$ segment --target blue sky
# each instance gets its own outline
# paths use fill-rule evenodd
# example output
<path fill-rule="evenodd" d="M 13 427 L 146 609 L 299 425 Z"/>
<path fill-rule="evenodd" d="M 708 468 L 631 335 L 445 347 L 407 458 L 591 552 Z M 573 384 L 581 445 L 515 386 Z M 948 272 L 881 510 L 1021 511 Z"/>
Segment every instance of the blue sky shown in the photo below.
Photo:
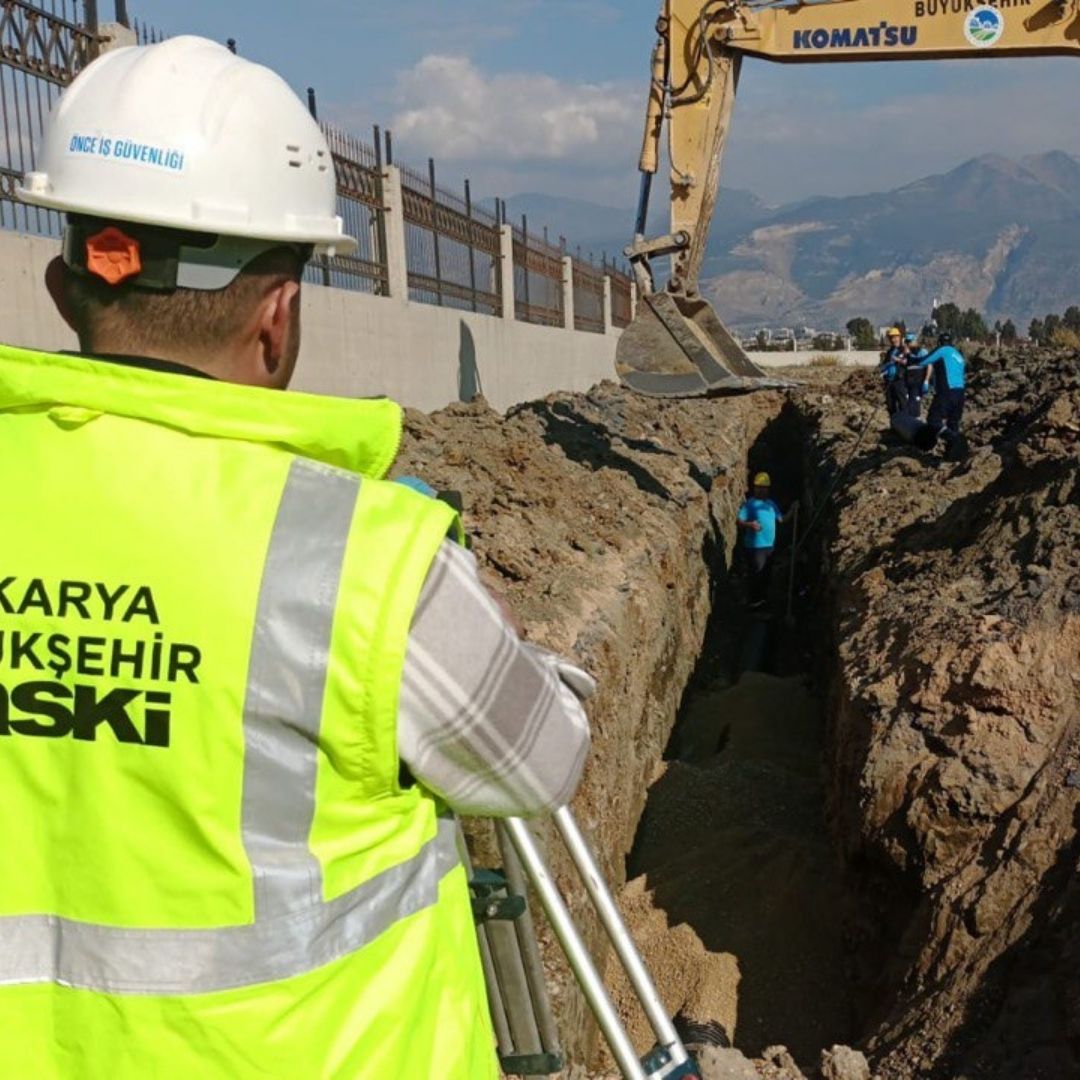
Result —
<path fill-rule="evenodd" d="M 394 129 L 399 155 L 421 163 L 432 153 L 447 183 L 469 174 L 478 193 L 569 195 L 609 205 L 631 204 L 647 72 L 658 0 L 320 0 L 304 3 L 245 0 L 128 0 L 130 12 L 170 34 L 193 32 L 216 38 L 236 37 L 242 54 L 276 68 L 298 90 L 315 85 L 322 114 L 363 135 L 377 122 Z M 751 61 L 745 69 L 723 176 L 726 185 L 754 190 L 769 202 L 888 189 L 990 151 L 1015 156 L 1058 148 L 1080 154 L 1080 128 L 1073 115 L 1079 69 L 1072 58 L 933 63 L 783 66 Z"/>

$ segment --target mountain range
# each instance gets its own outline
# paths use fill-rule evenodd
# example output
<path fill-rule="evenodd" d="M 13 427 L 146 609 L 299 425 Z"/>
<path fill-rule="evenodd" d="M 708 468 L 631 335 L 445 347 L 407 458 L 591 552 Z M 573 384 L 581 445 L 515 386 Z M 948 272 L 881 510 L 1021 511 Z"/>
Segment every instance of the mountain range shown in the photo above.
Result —
<path fill-rule="evenodd" d="M 770 206 L 749 191 L 724 189 L 717 206 L 700 285 L 730 326 L 745 331 L 764 326 L 808 325 L 831 330 L 860 315 L 880 324 L 901 318 L 914 324 L 926 320 L 935 300 L 976 308 L 991 320 L 1012 318 L 1023 331 L 1030 320 L 1080 302 L 1080 161 L 1060 150 L 1016 160 L 992 154 L 975 158 L 944 174 L 927 177 L 886 192 L 844 197 L 816 197 L 781 206 Z M 572 199 L 523 194 L 507 202 L 512 216 L 528 215 L 531 232 L 546 224 L 552 236 L 565 235 L 584 252 L 620 253 L 632 229 L 633 212 Z M 656 213 L 651 233 L 665 232 L 662 216 Z"/>

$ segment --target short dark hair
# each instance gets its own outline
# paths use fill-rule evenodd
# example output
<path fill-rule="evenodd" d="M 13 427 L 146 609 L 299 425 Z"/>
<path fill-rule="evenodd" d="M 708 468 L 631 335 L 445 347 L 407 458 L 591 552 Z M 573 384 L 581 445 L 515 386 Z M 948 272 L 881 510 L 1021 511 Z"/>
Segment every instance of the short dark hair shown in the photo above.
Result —
<path fill-rule="evenodd" d="M 284 246 L 264 252 L 249 263 L 226 288 L 212 291 L 179 287 L 169 292 L 154 291 L 127 284 L 112 286 L 99 278 L 65 270 L 64 299 L 83 351 L 99 351 L 102 338 L 136 351 L 152 352 L 182 346 L 185 350 L 217 348 L 237 335 L 260 297 L 274 284 L 300 280 L 305 262 L 295 248 Z"/>

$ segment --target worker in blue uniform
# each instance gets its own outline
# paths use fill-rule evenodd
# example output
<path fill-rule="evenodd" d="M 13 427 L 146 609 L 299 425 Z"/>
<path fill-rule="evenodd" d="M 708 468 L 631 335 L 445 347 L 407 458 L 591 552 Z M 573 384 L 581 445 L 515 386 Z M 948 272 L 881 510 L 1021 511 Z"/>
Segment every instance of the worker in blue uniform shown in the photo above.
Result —
<path fill-rule="evenodd" d="M 937 349 L 917 365 L 927 372 L 934 396 L 930 408 L 927 423 L 944 436 L 948 448 L 960 441 L 960 428 L 965 405 L 966 383 L 966 361 L 962 353 L 956 348 L 951 334 L 943 333 L 939 336 Z"/>
<path fill-rule="evenodd" d="M 750 608 L 761 608 L 767 604 L 772 571 L 772 562 L 775 549 L 778 524 L 782 524 L 795 510 L 797 504 L 792 504 L 787 515 L 782 514 L 778 506 L 770 497 L 771 479 L 768 473 L 760 472 L 754 477 L 752 495 L 746 499 L 738 513 L 737 525 L 743 536 L 743 546 L 750 572 Z"/>
<path fill-rule="evenodd" d="M 881 359 L 879 370 L 883 380 L 887 412 L 890 416 L 907 411 L 907 392 L 905 375 L 907 359 L 903 341 L 902 329 L 893 326 L 888 332 L 888 347 Z"/>
<path fill-rule="evenodd" d="M 928 351 L 922 347 L 917 334 L 910 332 L 904 338 L 905 362 L 904 375 L 907 403 L 907 414 L 917 419 L 921 418 L 922 400 L 925 395 L 927 370 L 920 365 L 929 357 Z"/>

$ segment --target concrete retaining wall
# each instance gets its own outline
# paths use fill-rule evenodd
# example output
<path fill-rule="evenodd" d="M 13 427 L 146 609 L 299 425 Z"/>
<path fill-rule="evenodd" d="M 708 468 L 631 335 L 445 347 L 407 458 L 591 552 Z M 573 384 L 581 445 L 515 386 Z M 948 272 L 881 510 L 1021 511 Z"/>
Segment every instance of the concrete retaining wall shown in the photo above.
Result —
<path fill-rule="evenodd" d="M 294 387 L 302 390 L 348 396 L 385 394 L 407 405 L 430 412 L 454 401 L 469 400 L 479 391 L 499 411 L 558 390 L 581 391 L 614 374 L 614 354 L 619 331 L 604 335 L 539 326 L 505 319 L 333 289 L 305 286 L 303 318 L 303 348 Z"/>
<path fill-rule="evenodd" d="M 579 392 L 612 375 L 618 330 L 598 334 L 538 326 L 517 321 L 305 284 L 303 306 L 303 345 L 294 388 L 304 391 L 353 397 L 383 395 L 427 412 L 482 392 L 498 410 L 560 390 Z M 77 348 L 76 340 L 53 309 L 43 283 L 45 268 L 60 249 L 55 241 L 0 230 L 0 342 L 52 350 Z"/>
<path fill-rule="evenodd" d="M 45 288 L 44 279 L 46 266 L 60 252 L 57 241 L 28 236 L 0 230 L 0 343 L 48 350 L 77 349 L 76 339 L 57 313 Z"/>

